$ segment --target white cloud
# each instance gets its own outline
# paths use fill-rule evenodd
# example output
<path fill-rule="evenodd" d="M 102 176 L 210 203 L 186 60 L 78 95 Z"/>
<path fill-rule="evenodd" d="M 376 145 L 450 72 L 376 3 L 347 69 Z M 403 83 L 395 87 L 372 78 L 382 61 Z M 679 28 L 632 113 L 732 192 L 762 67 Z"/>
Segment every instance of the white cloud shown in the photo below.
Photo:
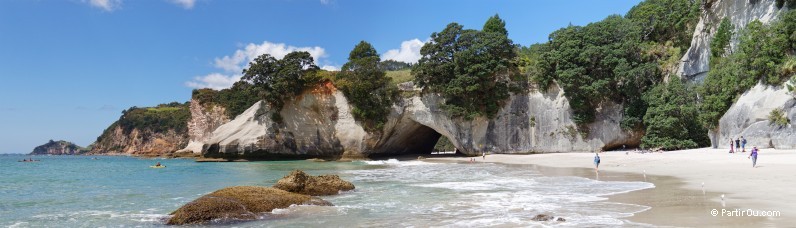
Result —
<path fill-rule="evenodd" d="M 391 59 L 397 61 L 409 63 L 415 63 L 421 58 L 420 51 L 423 45 L 429 41 L 423 42 L 416 38 L 414 39 L 401 42 L 401 45 L 400 49 L 393 49 L 389 50 L 382 55 L 382 60 L 387 60 Z"/>
<path fill-rule="evenodd" d="M 189 81 L 184 84 L 188 87 L 195 88 L 209 88 L 217 90 L 228 88 L 230 87 L 242 77 L 242 75 L 226 75 L 218 73 L 213 73 L 203 76 L 199 76 L 195 77 L 193 81 Z"/>
<path fill-rule="evenodd" d="M 329 71 L 339 71 L 340 69 L 339 67 L 330 65 L 325 65 L 321 67 L 321 69 Z"/>
<path fill-rule="evenodd" d="M 324 49 L 318 46 L 312 47 L 296 47 L 287 45 L 283 43 L 273 43 L 265 41 L 261 44 L 250 43 L 243 49 L 237 50 L 233 55 L 215 59 L 215 66 L 229 72 L 240 73 L 247 65 L 247 64 L 257 57 L 263 54 L 269 54 L 278 59 L 282 58 L 290 52 L 299 51 L 306 51 L 318 62 L 320 58 L 327 57 Z"/>
<path fill-rule="evenodd" d="M 218 90 L 231 87 L 236 82 L 240 80 L 242 71 L 253 60 L 257 57 L 263 54 L 270 54 L 275 58 L 280 59 L 291 52 L 298 51 L 306 51 L 313 57 L 316 63 L 324 62 L 322 69 L 333 70 L 339 70 L 339 67 L 334 66 L 326 59 L 327 55 L 325 49 L 317 46 L 313 47 L 298 47 L 292 46 L 282 43 L 274 43 L 266 41 L 260 44 L 249 43 L 242 48 L 237 50 L 233 54 L 214 59 L 214 67 L 224 71 L 224 73 L 212 73 L 202 76 L 193 77 L 194 79 L 185 83 L 186 87 L 197 88 L 210 88 Z"/>
<path fill-rule="evenodd" d="M 180 6 L 184 8 L 185 9 L 191 9 L 194 7 L 196 0 L 171 0 L 169 1 Z"/>
<path fill-rule="evenodd" d="M 112 11 L 121 7 L 122 0 L 89 0 L 87 1 L 91 6 L 96 7 L 108 12 Z M 86 0 L 83 1 L 86 2 Z"/>
<path fill-rule="evenodd" d="M 331 2 L 331 0 L 320 0 L 321 4 L 326 5 L 330 4 Z"/>

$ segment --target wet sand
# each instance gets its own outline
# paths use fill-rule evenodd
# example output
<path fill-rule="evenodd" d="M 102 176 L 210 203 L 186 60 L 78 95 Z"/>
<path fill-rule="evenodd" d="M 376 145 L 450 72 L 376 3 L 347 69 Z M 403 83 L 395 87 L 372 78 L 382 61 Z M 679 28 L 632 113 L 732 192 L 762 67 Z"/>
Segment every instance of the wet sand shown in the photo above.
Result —
<path fill-rule="evenodd" d="M 655 188 L 620 194 L 609 197 L 610 201 L 650 206 L 651 209 L 628 217 L 629 221 L 663 226 L 688 227 L 786 227 L 794 226 L 788 221 L 796 221 L 796 197 L 796 191 L 792 191 L 796 184 L 796 151 L 765 149 L 761 151 L 757 168 L 751 168 L 751 162 L 747 158 L 749 153 L 729 154 L 724 149 L 697 149 L 671 152 L 641 154 L 637 153 L 613 152 L 602 153 L 600 171 L 598 175 L 594 171 L 592 161 L 594 154 L 588 153 L 569 153 L 522 155 L 487 155 L 485 160 L 476 156 L 476 162 L 492 162 L 508 164 L 528 165 L 546 175 L 557 176 L 578 176 L 607 181 L 645 181 L 655 184 Z M 737 209 L 740 212 L 749 209 L 757 211 L 779 211 L 780 216 L 748 216 L 728 213 Z M 433 162 L 468 162 L 471 157 L 433 157 L 426 160 Z M 710 214 L 714 209 L 718 212 L 717 217 Z M 703 195 L 702 186 L 703 181 L 705 186 Z"/>

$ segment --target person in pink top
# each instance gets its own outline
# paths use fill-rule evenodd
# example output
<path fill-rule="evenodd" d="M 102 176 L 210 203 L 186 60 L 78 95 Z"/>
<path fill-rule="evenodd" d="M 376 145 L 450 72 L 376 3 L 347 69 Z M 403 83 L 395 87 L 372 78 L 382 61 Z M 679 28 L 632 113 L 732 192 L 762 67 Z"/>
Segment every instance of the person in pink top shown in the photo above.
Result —
<path fill-rule="evenodd" d="M 734 142 L 731 138 L 730 141 L 730 148 L 729 153 L 733 153 L 734 152 L 733 150 L 734 146 Z"/>

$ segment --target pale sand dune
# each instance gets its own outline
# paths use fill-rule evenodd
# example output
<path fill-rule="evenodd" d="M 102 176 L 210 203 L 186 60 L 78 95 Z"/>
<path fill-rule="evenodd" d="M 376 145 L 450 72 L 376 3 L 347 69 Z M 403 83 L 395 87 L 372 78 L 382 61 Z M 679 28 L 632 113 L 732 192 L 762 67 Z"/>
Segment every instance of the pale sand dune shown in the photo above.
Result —
<path fill-rule="evenodd" d="M 710 201 L 721 202 L 720 195 L 710 193 L 720 193 L 725 195 L 726 209 L 736 209 L 775 210 L 781 212 L 781 216 L 768 218 L 763 224 L 781 226 L 794 226 L 787 221 L 796 221 L 796 150 L 761 149 L 758 159 L 758 168 L 752 168 L 751 160 L 747 158 L 749 152 L 729 154 L 726 149 L 715 149 L 704 148 L 669 152 L 640 154 L 631 151 L 627 156 L 624 151 L 601 153 L 600 173 L 618 172 L 676 177 L 685 182 L 684 188 L 702 192 L 702 182 Z M 553 154 L 516 155 L 495 154 L 486 156 L 486 160 L 476 156 L 476 162 L 492 162 L 510 164 L 527 164 L 563 168 L 593 168 L 593 153 L 555 153 Z M 469 157 L 431 158 L 430 161 L 469 161 Z M 663 214 L 660 219 L 672 219 Z M 671 187 L 658 186 L 659 189 L 666 189 Z M 663 182 L 655 185 L 667 184 Z"/>

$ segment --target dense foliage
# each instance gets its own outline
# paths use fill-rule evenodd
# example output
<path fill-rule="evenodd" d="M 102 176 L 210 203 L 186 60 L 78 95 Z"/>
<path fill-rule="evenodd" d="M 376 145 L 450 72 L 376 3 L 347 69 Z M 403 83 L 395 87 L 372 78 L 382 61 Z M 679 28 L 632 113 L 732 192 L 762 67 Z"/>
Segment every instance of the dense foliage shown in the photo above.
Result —
<path fill-rule="evenodd" d="M 730 22 L 728 18 L 723 18 L 717 30 L 717 31 L 711 41 L 710 46 L 711 53 L 713 58 L 721 57 L 726 51 L 729 46 L 730 42 L 733 32 L 734 26 Z"/>
<path fill-rule="evenodd" d="M 496 15 L 488 19 L 481 31 L 469 29 L 465 29 L 457 23 L 451 23 L 442 31 L 431 34 L 431 40 L 422 47 L 420 52 L 422 56 L 418 63 L 413 67 L 412 72 L 415 76 L 415 83 L 427 92 L 440 93 L 445 99 L 444 107 L 452 116 L 470 119 L 479 116 L 493 117 L 497 112 L 502 104 L 509 96 L 510 90 L 520 90 L 526 81 L 519 73 L 516 63 L 517 50 L 505 29 L 505 22 Z"/>
<path fill-rule="evenodd" d="M 672 41 L 676 47 L 685 48 L 689 47 L 694 29 L 699 17 L 701 1 L 689 0 L 646 0 L 631 8 L 625 17 L 641 27 L 641 38 L 645 41 L 651 41 L 661 43 L 668 41 Z"/>
<path fill-rule="evenodd" d="M 698 109 L 696 99 L 696 91 L 691 88 L 687 88 L 679 78 L 673 78 L 667 83 L 661 83 L 645 93 L 643 97 L 648 106 L 644 119 L 644 124 L 646 127 L 646 132 L 642 139 L 642 147 L 649 148 L 660 148 L 666 150 L 671 150 L 698 147 L 700 145 L 709 145 L 709 140 L 705 133 L 706 131 L 699 123 L 697 118 L 698 114 Z"/>
<path fill-rule="evenodd" d="M 661 79 L 655 62 L 644 55 L 641 46 L 641 27 L 624 18 L 614 15 L 607 18 L 603 21 L 592 23 L 586 26 L 569 26 L 554 32 L 550 36 L 550 40 L 536 63 L 537 69 L 531 77 L 539 86 L 543 90 L 549 87 L 554 81 L 563 88 L 574 112 L 573 118 L 578 125 L 590 124 L 594 119 L 596 110 L 602 102 L 611 101 L 623 103 L 628 107 L 625 111 L 625 117 L 633 123 L 625 124 L 630 127 L 637 127 L 644 114 L 645 107 L 641 98 L 641 94 Z"/>
<path fill-rule="evenodd" d="M 262 98 L 278 111 L 284 106 L 285 99 L 299 95 L 306 86 L 317 82 L 308 78 L 316 79 L 317 72 L 320 69 L 314 64 L 314 60 L 308 52 L 302 51 L 296 51 L 285 55 L 282 59 L 278 60 L 269 54 L 264 54 L 257 57 L 250 63 L 248 68 L 243 70 L 243 76 L 241 80 L 249 81 L 256 87 L 258 87 Z"/>
<path fill-rule="evenodd" d="M 573 111 L 573 119 L 583 132 L 585 125 L 594 121 L 597 110 L 606 102 L 620 103 L 624 106 L 621 128 L 649 132 L 644 141 L 645 147 L 670 148 L 682 148 L 703 145 L 708 141 L 696 137 L 705 132 L 697 127 L 683 125 L 696 122 L 696 95 L 691 88 L 686 88 L 681 84 L 669 86 L 661 81 L 668 76 L 672 77 L 683 51 L 689 46 L 693 31 L 698 21 L 700 3 L 687 0 L 646 0 L 631 9 L 624 17 L 613 15 L 601 21 L 582 26 L 569 26 L 551 33 L 548 42 L 520 49 L 519 67 L 540 90 L 545 90 L 556 84 L 562 88 Z M 665 106 L 665 102 L 687 103 L 690 109 L 671 114 L 673 106 Z M 669 91 L 688 92 L 676 95 Z"/>
<path fill-rule="evenodd" d="M 390 111 L 391 106 L 398 93 L 397 88 L 386 75 L 384 70 L 380 65 L 381 61 L 375 49 L 372 45 L 364 41 L 360 41 L 349 54 L 348 62 L 344 64 L 338 77 L 336 83 L 338 87 L 346 96 L 349 101 L 353 106 L 352 111 L 353 116 L 364 124 L 365 129 L 370 131 L 381 129 Z"/>
<path fill-rule="evenodd" d="M 740 95 L 758 82 L 762 82 L 771 85 L 778 85 L 791 78 L 796 62 L 791 62 L 796 46 L 796 11 L 789 11 L 782 14 L 778 20 L 769 25 L 765 25 L 757 21 L 750 22 L 740 35 L 738 47 L 736 51 L 725 57 L 717 57 L 711 58 L 711 67 L 699 93 L 704 97 L 700 109 L 700 122 L 707 128 L 714 129 L 718 124 L 720 118 Z"/>
<path fill-rule="evenodd" d="M 161 104 L 155 107 L 150 107 L 140 108 L 135 106 L 123 111 L 122 110 L 122 115 L 118 121 L 118 125 L 126 132 L 130 132 L 134 129 L 145 130 L 149 130 L 153 132 L 166 132 L 169 130 L 173 130 L 178 133 L 183 133 L 187 132 L 187 123 L 190 118 L 190 113 L 188 103 L 183 103 L 174 102 L 166 104 Z"/>
<path fill-rule="evenodd" d="M 231 88 L 223 89 L 219 91 L 207 88 L 203 89 L 197 89 L 193 90 L 192 98 L 203 105 L 218 105 L 224 107 L 228 117 L 233 118 L 242 113 L 256 102 L 261 100 L 261 88 L 244 81 L 237 81 Z"/>
<path fill-rule="evenodd" d="M 387 71 L 395 71 L 406 70 L 411 69 L 412 65 L 412 64 L 407 63 L 394 60 L 385 60 L 380 63 L 380 67 L 384 70 Z"/>

